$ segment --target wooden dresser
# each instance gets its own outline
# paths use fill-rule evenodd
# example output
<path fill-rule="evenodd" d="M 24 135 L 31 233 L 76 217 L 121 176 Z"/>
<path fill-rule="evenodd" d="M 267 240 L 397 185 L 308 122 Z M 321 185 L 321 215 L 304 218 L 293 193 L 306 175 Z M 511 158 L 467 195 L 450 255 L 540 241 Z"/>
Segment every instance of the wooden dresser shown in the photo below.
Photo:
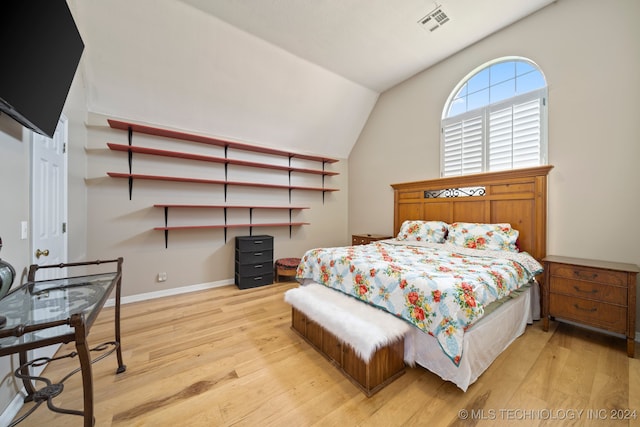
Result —
<path fill-rule="evenodd" d="M 374 234 L 353 234 L 352 237 L 352 245 L 364 245 L 380 240 L 389 239 L 393 236 Z"/>
<path fill-rule="evenodd" d="M 640 270 L 637 265 L 631 264 L 555 256 L 548 256 L 543 259 L 545 271 L 545 278 L 542 288 L 543 303 L 542 307 L 543 329 L 548 330 L 550 317 L 554 317 L 625 335 L 627 340 L 627 355 L 634 358 L 635 342 L 636 288 L 636 277 Z"/>

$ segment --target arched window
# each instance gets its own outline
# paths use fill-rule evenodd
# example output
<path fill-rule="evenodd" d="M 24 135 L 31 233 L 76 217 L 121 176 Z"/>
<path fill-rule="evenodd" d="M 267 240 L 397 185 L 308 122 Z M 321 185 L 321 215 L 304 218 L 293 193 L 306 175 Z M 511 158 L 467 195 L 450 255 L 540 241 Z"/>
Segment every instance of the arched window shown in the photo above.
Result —
<path fill-rule="evenodd" d="M 482 172 L 522 168 L 547 164 L 547 135 L 546 114 L 547 84 L 542 72 L 533 62 L 524 58 L 509 57 L 495 60 L 476 69 L 460 82 L 452 92 L 443 110 L 441 134 L 441 176 L 463 175 Z"/>

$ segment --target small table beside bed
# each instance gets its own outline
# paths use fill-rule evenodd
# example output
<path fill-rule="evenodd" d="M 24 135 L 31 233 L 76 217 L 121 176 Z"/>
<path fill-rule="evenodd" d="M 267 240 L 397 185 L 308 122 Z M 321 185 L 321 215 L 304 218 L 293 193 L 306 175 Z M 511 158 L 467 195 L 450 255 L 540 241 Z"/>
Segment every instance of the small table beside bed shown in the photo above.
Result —
<path fill-rule="evenodd" d="M 422 366 L 465 391 L 517 337 L 523 333 L 527 324 L 540 317 L 540 294 L 538 280 L 542 280 L 542 265 L 538 262 L 546 256 L 546 225 L 547 175 L 552 165 L 532 168 L 394 184 L 394 238 L 362 245 L 333 248 L 318 248 L 307 251 L 298 267 L 297 278 L 302 285 L 286 292 L 285 299 L 292 307 L 292 327 L 339 368 L 370 397 L 404 372 L 404 364 Z M 343 353 L 335 353 L 337 344 Z"/>

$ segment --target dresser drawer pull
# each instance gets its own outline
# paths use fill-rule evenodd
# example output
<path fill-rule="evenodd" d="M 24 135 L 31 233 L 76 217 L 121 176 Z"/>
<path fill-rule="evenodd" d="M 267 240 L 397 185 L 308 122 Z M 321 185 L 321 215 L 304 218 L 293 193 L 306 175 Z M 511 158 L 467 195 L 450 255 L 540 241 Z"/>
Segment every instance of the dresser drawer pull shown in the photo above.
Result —
<path fill-rule="evenodd" d="M 256 276 L 258 277 L 254 277 L 253 280 L 255 281 L 262 280 L 262 276 Z"/>
<path fill-rule="evenodd" d="M 595 307 L 589 309 L 587 308 L 583 308 L 578 305 L 579 304 L 574 304 L 574 306 L 576 309 L 588 312 L 596 312 L 597 310 L 597 308 Z"/>
<path fill-rule="evenodd" d="M 578 271 L 574 271 L 575 276 L 578 278 L 585 280 L 593 280 L 597 279 L 598 275 L 597 273 L 589 274 Z"/>
<path fill-rule="evenodd" d="M 259 240 L 257 240 L 253 242 L 255 245 L 258 245 L 263 243 L 263 241 Z"/>
<path fill-rule="evenodd" d="M 255 254 L 254 252 L 254 256 L 261 256 L 264 254 L 260 252 L 256 252 Z"/>
<path fill-rule="evenodd" d="M 574 285 L 574 289 L 578 292 L 590 294 L 594 294 L 598 292 L 598 290 L 597 289 L 585 290 L 580 289 L 578 286 Z"/>
<path fill-rule="evenodd" d="M 262 268 L 265 266 L 262 264 L 258 264 L 254 265 L 254 268 L 259 269 L 257 268 Z"/>

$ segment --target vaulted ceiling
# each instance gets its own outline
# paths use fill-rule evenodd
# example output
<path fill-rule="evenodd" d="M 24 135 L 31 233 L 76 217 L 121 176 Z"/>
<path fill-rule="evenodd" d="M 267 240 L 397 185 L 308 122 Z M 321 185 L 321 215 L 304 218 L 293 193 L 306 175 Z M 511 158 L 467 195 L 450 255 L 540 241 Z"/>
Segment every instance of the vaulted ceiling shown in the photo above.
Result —
<path fill-rule="evenodd" d="M 493 33 L 544 7 L 556 0 L 444 0 L 437 2 L 429 0 L 221 0 L 180 0 L 287 51 L 377 92 L 381 92 Z M 423 24 L 432 11 L 434 16 Z"/>
<path fill-rule="evenodd" d="M 96 1 L 68 0 L 74 7 L 77 22 L 86 45 L 82 63 L 89 112 L 271 147 L 341 158 L 348 157 L 382 92 L 481 39 L 549 4 L 553 0 L 444 0 L 437 4 L 430 0 L 142 0 L 110 0 Z M 418 23 L 436 9 L 441 13 L 424 25 Z"/>

